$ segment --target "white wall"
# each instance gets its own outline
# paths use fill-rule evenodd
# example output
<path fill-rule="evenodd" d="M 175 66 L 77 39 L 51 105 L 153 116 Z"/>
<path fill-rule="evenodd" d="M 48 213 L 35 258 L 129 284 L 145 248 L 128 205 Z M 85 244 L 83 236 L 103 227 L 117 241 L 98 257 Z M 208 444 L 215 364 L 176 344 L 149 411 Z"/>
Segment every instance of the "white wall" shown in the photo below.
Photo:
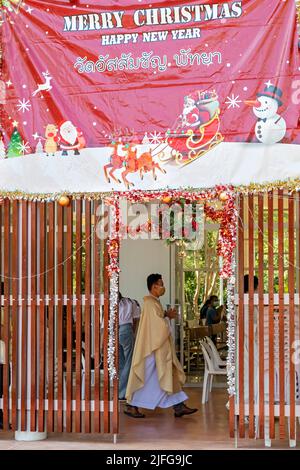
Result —
<path fill-rule="evenodd" d="M 165 242 L 160 240 L 123 240 L 121 243 L 120 256 L 120 266 L 121 270 L 120 277 L 120 291 L 123 296 L 134 298 L 142 305 L 143 297 L 148 294 L 146 280 L 148 275 L 152 273 L 158 273 L 162 274 L 166 289 L 166 294 L 160 299 L 164 307 L 167 303 L 174 304 L 175 290 L 175 262 L 174 247 L 167 246 Z"/>

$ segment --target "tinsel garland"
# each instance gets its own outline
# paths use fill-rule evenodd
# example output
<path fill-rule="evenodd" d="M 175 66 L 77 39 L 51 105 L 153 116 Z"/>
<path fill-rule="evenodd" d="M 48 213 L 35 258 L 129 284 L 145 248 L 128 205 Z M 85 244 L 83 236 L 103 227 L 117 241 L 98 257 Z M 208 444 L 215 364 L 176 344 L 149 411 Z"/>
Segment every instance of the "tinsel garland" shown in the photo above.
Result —
<path fill-rule="evenodd" d="M 105 199 L 106 204 L 110 205 L 112 209 L 111 212 L 110 226 L 115 230 L 115 233 L 111 233 L 109 242 L 110 263 L 107 268 L 110 275 L 114 272 L 119 272 L 118 257 L 118 240 L 123 236 L 126 231 L 121 225 L 119 206 L 119 198 L 125 198 L 132 203 L 138 203 L 162 200 L 167 197 L 174 203 L 183 199 L 188 203 L 201 201 L 206 203 L 213 200 L 219 199 L 221 194 L 225 199 L 225 203 L 222 209 L 216 210 L 205 203 L 205 214 L 214 221 L 220 223 L 220 232 L 217 249 L 219 256 L 223 258 L 223 265 L 219 276 L 227 279 L 232 275 L 231 266 L 232 257 L 236 244 L 236 223 L 237 211 L 235 205 L 235 195 L 232 190 L 232 187 L 222 186 L 216 186 L 214 189 L 205 191 L 185 190 L 180 191 L 176 190 L 157 192 L 134 190 L 122 193 L 116 193 L 111 195 Z M 142 228 L 149 230 L 149 224 Z"/>
<path fill-rule="evenodd" d="M 72 197 L 73 200 L 79 199 L 92 201 L 93 200 L 97 201 L 101 200 L 105 201 L 117 194 L 121 197 L 127 198 L 130 201 L 134 199 L 137 192 L 145 195 L 144 200 L 147 203 L 147 194 L 156 195 L 153 199 L 158 199 L 162 194 L 164 197 L 183 194 L 187 193 L 191 194 L 195 193 L 198 197 L 191 201 L 199 200 L 199 195 L 208 193 L 212 194 L 217 193 L 216 188 L 180 188 L 178 189 L 165 189 L 153 191 L 127 191 L 117 193 L 113 191 L 99 192 L 74 192 L 64 191 L 53 193 L 29 193 L 18 190 L 12 191 L 0 190 L 0 196 L 5 199 L 14 200 L 25 200 L 35 202 L 52 202 L 57 201 L 63 196 Z M 300 178 L 296 178 L 277 181 L 261 183 L 250 183 L 247 185 L 242 185 L 230 186 L 232 192 L 245 195 L 252 194 L 265 193 L 278 190 L 285 190 L 291 193 L 300 191 Z M 217 188 L 223 187 L 219 185 Z"/>
<path fill-rule="evenodd" d="M 119 276 L 118 272 L 113 272 L 110 277 L 110 284 L 109 307 L 109 326 L 108 349 L 108 368 L 111 381 L 117 376 L 117 369 L 115 361 L 115 349 L 116 345 L 115 328 L 115 322 L 117 311 L 118 300 L 119 286 Z"/>
<path fill-rule="evenodd" d="M 235 395 L 235 363 L 236 355 L 235 351 L 236 347 L 235 343 L 236 333 L 235 308 L 235 256 L 233 253 L 232 260 L 232 266 L 231 264 L 232 275 L 229 277 L 227 285 L 227 344 L 228 348 L 227 363 L 227 379 L 229 397 Z"/>
<path fill-rule="evenodd" d="M 228 344 L 229 350 L 234 349 L 234 338 L 235 330 L 233 326 L 234 320 L 234 310 L 232 314 L 232 302 L 234 307 L 234 272 L 235 267 L 234 258 L 234 252 L 236 245 L 237 223 L 237 211 L 235 203 L 235 195 L 230 187 L 218 186 L 212 190 L 206 192 L 202 191 L 198 193 L 194 191 L 165 191 L 160 193 L 147 191 L 132 191 L 125 193 L 115 193 L 105 198 L 105 202 L 110 206 L 110 237 L 107 242 L 109 257 L 109 264 L 107 268 L 110 281 L 110 304 L 109 327 L 108 354 L 108 367 L 111 379 L 115 379 L 117 372 L 117 368 L 115 362 L 115 347 L 116 343 L 115 332 L 115 322 L 117 310 L 120 266 L 119 268 L 119 255 L 120 239 L 124 233 L 121 229 L 122 223 L 120 209 L 120 197 L 126 197 L 131 202 L 149 202 L 154 200 L 163 199 L 167 196 L 172 198 L 172 202 L 183 198 L 188 202 L 200 201 L 205 202 L 205 212 L 208 217 L 215 221 L 220 223 L 220 233 L 217 250 L 218 250 L 218 255 L 223 257 L 223 267 L 220 275 L 228 280 L 229 295 L 232 289 L 233 298 L 231 302 L 231 295 L 228 296 L 228 333 L 229 337 Z M 225 203 L 222 209 L 217 210 L 207 205 L 208 201 L 219 199 L 221 195 Z M 232 391 L 232 382 L 234 385 L 234 372 L 231 371 L 234 366 L 234 355 L 231 357 L 228 368 L 229 371 L 228 378 L 230 390 Z"/>
<path fill-rule="evenodd" d="M 115 348 L 116 344 L 115 331 L 115 324 L 117 312 L 119 287 L 119 274 L 120 270 L 119 265 L 119 244 L 118 227 L 120 215 L 119 200 L 118 198 L 114 198 L 111 205 L 110 220 L 110 237 L 107 242 L 109 258 L 109 263 L 107 267 L 109 279 L 110 279 L 109 310 L 109 327 L 108 350 L 108 368 L 111 380 L 113 380 L 117 375 L 117 366 L 115 362 Z"/>

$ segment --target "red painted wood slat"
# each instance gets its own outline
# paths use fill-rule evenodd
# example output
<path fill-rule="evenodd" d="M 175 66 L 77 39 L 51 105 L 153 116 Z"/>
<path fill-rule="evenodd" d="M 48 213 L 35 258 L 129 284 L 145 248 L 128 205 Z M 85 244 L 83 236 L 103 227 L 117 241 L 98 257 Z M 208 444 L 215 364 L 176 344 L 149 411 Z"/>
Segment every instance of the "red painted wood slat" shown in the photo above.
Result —
<path fill-rule="evenodd" d="M 248 195 L 248 219 L 249 241 L 248 252 L 249 258 L 249 304 L 248 327 L 249 335 L 248 333 L 249 369 L 248 384 L 249 390 L 248 394 L 249 400 L 249 437 L 254 439 L 255 435 L 254 410 L 254 206 L 253 195 Z"/>
<path fill-rule="evenodd" d="M 30 242 L 31 248 L 31 268 L 30 273 L 31 277 L 30 282 L 31 296 L 31 309 L 30 313 L 31 317 L 31 341 L 30 345 L 31 355 L 31 385 L 30 408 L 30 428 L 32 432 L 36 431 L 36 419 L 37 415 L 36 411 L 37 383 L 36 376 L 37 378 L 37 306 L 36 302 L 37 280 L 37 209 L 36 202 L 31 202 L 29 206 L 31 214 L 31 225 L 30 236 L 31 238 Z"/>
<path fill-rule="evenodd" d="M 67 359 L 66 382 L 66 398 L 67 402 L 66 409 L 66 432 L 72 432 L 72 407 L 73 391 L 72 380 L 73 374 L 72 367 L 73 345 L 73 307 L 72 305 L 73 301 L 72 296 L 73 298 L 73 262 L 72 258 L 73 250 L 73 202 L 67 207 L 66 224 L 67 228 L 66 243 L 66 260 L 67 306 L 67 326 L 66 324 L 67 332 L 66 331 L 67 339 Z"/>
<path fill-rule="evenodd" d="M 5 198 L 4 205 L 4 260 L 5 258 L 4 267 L 4 313 L 3 338 L 5 345 L 5 362 L 3 365 L 3 428 L 6 432 L 9 428 L 9 356 L 10 334 L 10 329 L 9 325 L 10 319 L 10 289 L 11 267 L 10 258 L 11 260 L 10 221 L 10 214 L 11 204 L 9 200 Z"/>
<path fill-rule="evenodd" d="M 294 213 L 294 196 L 290 194 L 288 201 L 288 225 L 289 241 L 288 245 L 289 249 L 289 269 L 288 274 L 289 296 L 289 341 L 290 359 L 289 366 L 290 372 L 289 377 L 290 397 L 290 404 L 289 435 L 291 440 L 295 440 L 296 436 L 296 428 L 295 426 L 296 422 L 295 397 L 296 393 L 295 388 L 295 374 L 294 351 L 295 329 L 295 256 L 295 248 L 294 243 L 295 239 L 294 228 L 295 228 L 294 221 L 295 214 Z"/>
<path fill-rule="evenodd" d="M 244 401 L 244 329 L 244 221 L 244 197 L 240 194 L 239 201 L 239 212 L 238 235 L 238 264 L 239 268 L 238 281 L 239 303 L 238 315 L 238 358 L 239 376 L 238 380 L 239 400 L 239 436 L 244 439 L 245 435 L 245 424 L 244 420 L 245 416 Z"/>
<path fill-rule="evenodd" d="M 279 410 L 280 415 L 279 417 L 280 439 L 285 439 L 285 411 L 284 407 L 285 403 L 285 383 L 284 375 L 285 377 L 284 354 L 284 214 L 283 191 L 279 189 L 278 194 L 278 248 L 279 254 L 278 258 L 279 268 L 279 399 L 280 403 Z"/>
<path fill-rule="evenodd" d="M 45 330 L 48 337 L 48 351 L 46 351 L 48 362 L 48 401 L 47 424 L 47 430 L 50 432 L 54 432 L 54 390 L 55 368 L 54 339 L 54 330 L 55 326 L 54 317 L 54 311 L 55 305 L 54 301 L 55 263 L 54 255 L 55 245 L 55 204 L 51 201 L 48 205 L 48 221 L 47 219 L 48 229 L 47 235 L 48 239 L 47 258 L 48 263 L 47 268 L 47 283 L 49 299 L 48 314 L 48 328 Z"/>
<path fill-rule="evenodd" d="M 259 304 L 258 311 L 258 322 L 259 363 L 259 436 L 262 440 L 264 437 L 264 421 L 265 417 L 264 406 L 265 402 L 264 377 L 264 305 L 264 285 L 263 281 L 264 277 L 264 195 L 259 193 L 258 200 L 258 276 L 259 280 L 258 289 Z"/>
<path fill-rule="evenodd" d="M 22 279 L 21 283 L 22 287 L 22 305 L 21 309 L 22 327 L 22 350 L 21 373 L 21 431 L 27 431 L 27 350 L 28 346 L 27 339 L 27 335 L 28 311 L 27 307 L 28 299 L 27 300 L 28 292 L 28 202 L 23 200 L 21 204 L 22 212 Z"/>
<path fill-rule="evenodd" d="M 82 370 L 81 360 L 82 348 L 81 341 L 82 343 L 82 303 L 81 294 L 82 290 L 81 286 L 82 276 L 82 200 L 77 200 L 76 203 L 76 392 L 75 390 L 76 398 L 75 423 L 75 432 L 81 432 L 81 392 Z"/>
<path fill-rule="evenodd" d="M 18 280 L 19 268 L 19 255 L 20 257 L 19 248 L 19 204 L 17 200 L 14 200 L 12 204 L 12 224 L 13 228 L 12 239 L 12 250 L 14 254 L 12 258 L 12 331 L 12 424 L 12 430 L 16 431 L 18 427 L 18 414 L 17 410 L 18 406 L 17 402 L 18 398 L 18 328 L 19 324 L 18 313 L 18 306 L 19 284 Z"/>
<path fill-rule="evenodd" d="M 275 438 L 274 397 L 274 388 L 275 384 L 274 377 L 275 370 L 274 355 L 274 205 L 273 201 L 274 197 L 274 193 L 272 191 L 268 196 L 268 266 L 269 300 L 269 336 L 268 340 L 269 352 L 269 413 L 270 427 L 269 431 L 271 440 Z"/>

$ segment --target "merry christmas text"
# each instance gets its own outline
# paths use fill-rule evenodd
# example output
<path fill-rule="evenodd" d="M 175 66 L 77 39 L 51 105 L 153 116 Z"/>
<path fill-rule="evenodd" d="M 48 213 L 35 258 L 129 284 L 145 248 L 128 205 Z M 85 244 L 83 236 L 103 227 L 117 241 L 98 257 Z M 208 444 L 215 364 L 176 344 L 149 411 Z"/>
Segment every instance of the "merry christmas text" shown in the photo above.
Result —
<path fill-rule="evenodd" d="M 234 1 L 224 3 L 188 5 L 157 8 L 140 9 L 136 10 L 129 16 L 124 10 L 66 16 L 64 18 L 64 32 L 85 31 L 89 31 L 105 29 L 124 28 L 131 26 L 141 27 L 145 26 L 166 25 L 197 23 L 206 21 L 238 18 L 243 14 L 242 1 Z"/>

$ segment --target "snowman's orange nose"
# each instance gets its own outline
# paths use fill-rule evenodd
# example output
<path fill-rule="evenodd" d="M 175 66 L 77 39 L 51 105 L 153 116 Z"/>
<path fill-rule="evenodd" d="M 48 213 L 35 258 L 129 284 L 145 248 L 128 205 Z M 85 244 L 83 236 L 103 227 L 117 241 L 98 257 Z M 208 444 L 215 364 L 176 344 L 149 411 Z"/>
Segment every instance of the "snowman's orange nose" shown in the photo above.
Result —
<path fill-rule="evenodd" d="M 261 107 L 261 102 L 257 100 L 245 100 L 244 103 L 248 106 L 254 107 L 257 108 Z"/>

